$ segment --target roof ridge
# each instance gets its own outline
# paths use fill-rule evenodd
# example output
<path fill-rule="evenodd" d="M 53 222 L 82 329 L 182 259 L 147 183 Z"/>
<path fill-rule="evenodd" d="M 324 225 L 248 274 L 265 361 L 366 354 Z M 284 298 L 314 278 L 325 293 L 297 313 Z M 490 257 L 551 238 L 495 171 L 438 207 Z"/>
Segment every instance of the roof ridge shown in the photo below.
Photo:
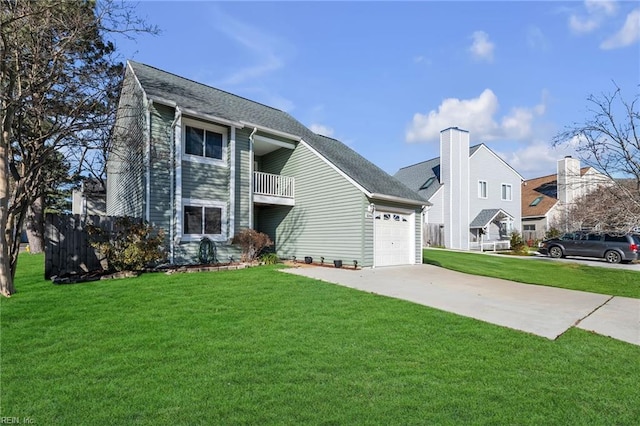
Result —
<path fill-rule="evenodd" d="M 417 163 L 413 164 L 403 167 L 402 167 L 398 170 L 401 170 L 419 165 L 420 164 L 426 163 L 440 158 L 440 156 L 438 156 L 427 160 L 421 161 Z M 483 143 L 479 143 L 477 144 L 469 147 L 470 152 L 473 149 L 482 145 L 483 145 L 487 146 Z"/>
<path fill-rule="evenodd" d="M 249 102 L 283 113 L 288 114 L 288 113 L 279 109 L 273 107 L 251 99 L 244 97 L 210 85 L 202 83 L 192 79 L 164 70 L 148 64 L 131 60 L 126 61 L 137 65 L 141 65 L 155 70 L 159 72 L 173 76 L 180 79 L 185 80 L 198 85 L 221 92 L 230 96 L 241 99 L 245 101 Z"/>

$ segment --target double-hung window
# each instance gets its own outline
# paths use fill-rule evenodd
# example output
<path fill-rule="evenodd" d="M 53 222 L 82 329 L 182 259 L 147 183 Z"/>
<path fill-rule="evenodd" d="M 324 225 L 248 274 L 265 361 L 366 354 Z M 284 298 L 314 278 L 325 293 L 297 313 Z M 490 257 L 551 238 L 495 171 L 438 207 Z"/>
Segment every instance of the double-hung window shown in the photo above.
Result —
<path fill-rule="evenodd" d="M 216 241 L 222 241 L 226 239 L 225 220 L 226 222 L 226 206 L 223 202 L 218 202 L 199 200 L 185 199 L 183 202 L 183 236 L 188 240 L 199 240 L 202 236 L 207 236 Z"/>
<path fill-rule="evenodd" d="M 184 121 L 184 152 L 186 160 L 190 161 L 226 165 L 227 129 L 223 127 L 211 124 L 203 123 L 188 119 Z"/>
<path fill-rule="evenodd" d="M 487 194 L 487 182 L 485 181 L 480 180 L 479 182 L 478 180 L 478 197 L 481 198 L 485 199 L 488 197 Z"/>
<path fill-rule="evenodd" d="M 501 187 L 501 199 L 504 201 L 512 201 L 512 186 L 509 184 L 502 184 Z"/>

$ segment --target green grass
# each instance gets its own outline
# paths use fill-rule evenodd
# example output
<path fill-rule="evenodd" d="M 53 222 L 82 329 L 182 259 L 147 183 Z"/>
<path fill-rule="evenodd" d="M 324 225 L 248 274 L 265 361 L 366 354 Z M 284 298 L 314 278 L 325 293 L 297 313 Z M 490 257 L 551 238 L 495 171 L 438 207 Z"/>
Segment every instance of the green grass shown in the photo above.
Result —
<path fill-rule="evenodd" d="M 543 261 L 534 259 L 520 258 L 516 256 L 502 256 L 434 249 L 424 249 L 423 254 L 423 262 L 453 270 L 470 274 L 506 279 L 518 282 L 556 287 L 624 297 L 640 298 L 640 272 L 631 270 L 589 266 L 576 263 Z"/>
<path fill-rule="evenodd" d="M 1 393 L 0 416 L 29 417 L 39 424 L 400 424 L 630 424 L 640 419 L 640 347 L 574 329 L 553 341 L 409 303 L 282 273 L 272 266 L 225 272 L 166 275 L 149 273 L 138 278 L 61 286 L 42 281 L 42 256 L 21 255 L 17 281 L 18 294 L 1 301 Z"/>

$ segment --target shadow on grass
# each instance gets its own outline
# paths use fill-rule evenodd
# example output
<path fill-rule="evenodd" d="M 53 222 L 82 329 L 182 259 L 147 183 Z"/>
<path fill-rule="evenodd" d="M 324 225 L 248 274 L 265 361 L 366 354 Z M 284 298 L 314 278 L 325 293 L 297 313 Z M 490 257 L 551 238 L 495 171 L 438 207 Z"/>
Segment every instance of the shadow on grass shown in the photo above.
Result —
<path fill-rule="evenodd" d="M 442 265 L 440 262 L 430 259 L 423 257 L 423 264 L 428 264 L 440 267 L 442 267 Z"/>

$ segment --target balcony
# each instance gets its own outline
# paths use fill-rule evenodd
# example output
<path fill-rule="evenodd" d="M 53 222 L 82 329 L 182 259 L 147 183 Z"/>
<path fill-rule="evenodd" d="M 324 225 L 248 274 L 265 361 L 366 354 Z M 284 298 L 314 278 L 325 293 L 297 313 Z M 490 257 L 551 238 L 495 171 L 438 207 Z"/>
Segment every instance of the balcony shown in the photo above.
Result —
<path fill-rule="evenodd" d="M 267 204 L 293 206 L 295 205 L 295 179 L 292 177 L 260 172 L 254 172 L 253 183 L 254 196 L 253 194 L 254 203 L 261 204 Z"/>

